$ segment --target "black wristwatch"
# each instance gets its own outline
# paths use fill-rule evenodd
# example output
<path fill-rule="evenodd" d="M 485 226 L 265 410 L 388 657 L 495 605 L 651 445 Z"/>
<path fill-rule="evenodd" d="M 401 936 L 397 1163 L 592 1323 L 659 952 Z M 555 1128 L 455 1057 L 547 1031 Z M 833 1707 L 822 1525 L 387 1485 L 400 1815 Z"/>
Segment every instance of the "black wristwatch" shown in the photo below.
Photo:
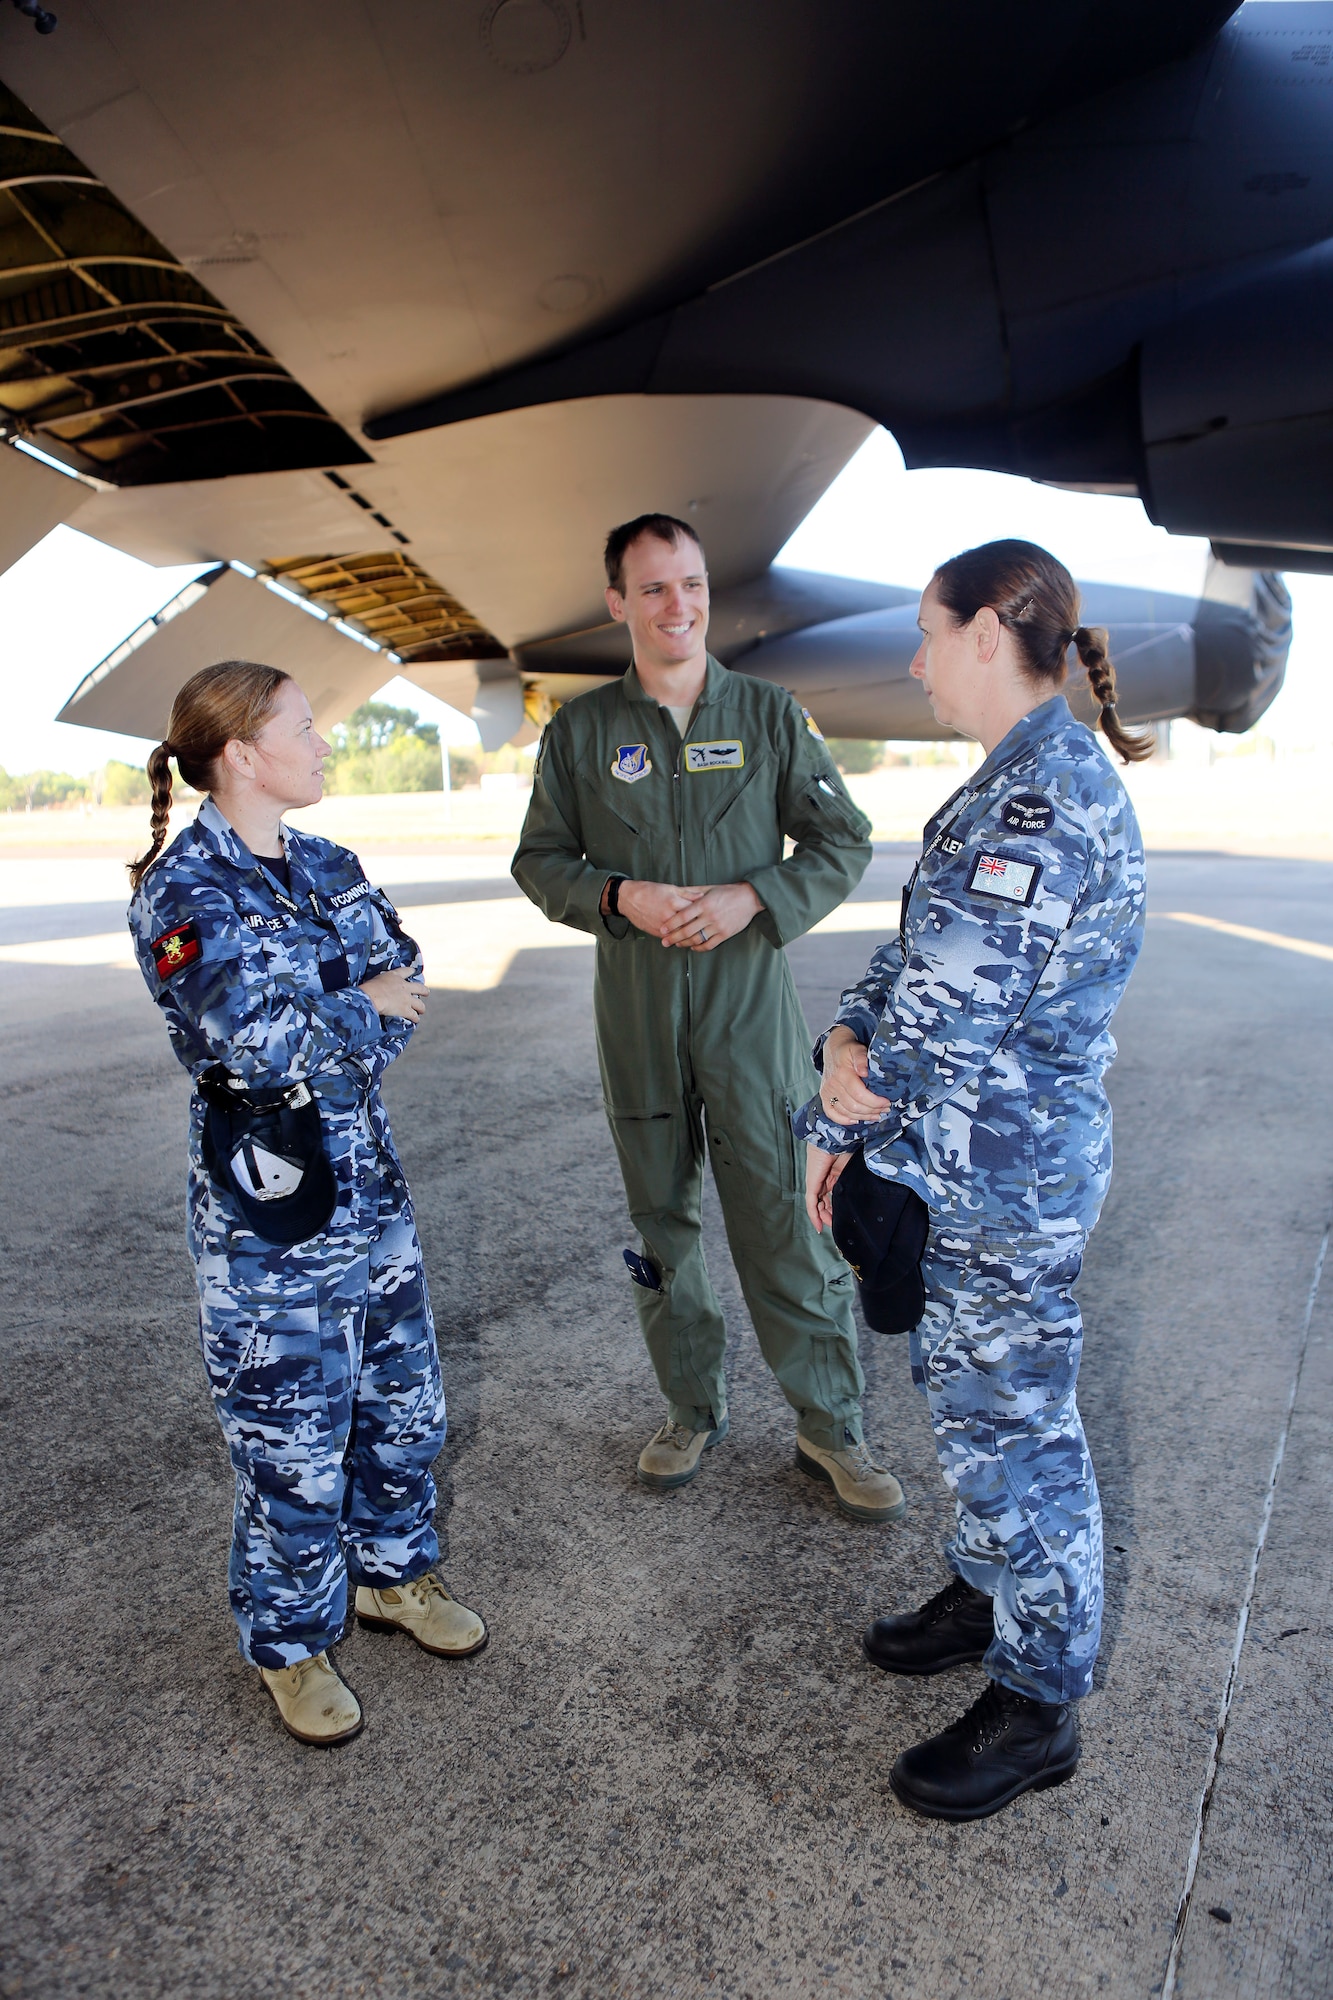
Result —
<path fill-rule="evenodd" d="M 606 911 L 609 916 L 619 916 L 619 892 L 622 885 L 628 878 L 622 875 L 616 875 L 611 877 L 608 883 L 606 893 Z"/>

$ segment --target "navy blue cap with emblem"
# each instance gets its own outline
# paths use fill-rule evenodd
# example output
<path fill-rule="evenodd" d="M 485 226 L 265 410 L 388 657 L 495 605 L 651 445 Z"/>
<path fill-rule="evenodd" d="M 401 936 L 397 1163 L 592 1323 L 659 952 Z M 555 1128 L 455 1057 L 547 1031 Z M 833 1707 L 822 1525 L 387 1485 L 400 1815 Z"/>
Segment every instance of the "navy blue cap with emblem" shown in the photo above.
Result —
<path fill-rule="evenodd" d="M 203 1162 L 214 1183 L 233 1200 L 247 1226 L 264 1240 L 284 1247 L 307 1241 L 325 1230 L 338 1200 L 336 1182 L 327 1154 L 318 1104 L 305 1082 L 274 1089 L 250 1089 L 220 1065 L 215 1065 L 195 1081 L 206 1108 L 203 1142 Z"/>

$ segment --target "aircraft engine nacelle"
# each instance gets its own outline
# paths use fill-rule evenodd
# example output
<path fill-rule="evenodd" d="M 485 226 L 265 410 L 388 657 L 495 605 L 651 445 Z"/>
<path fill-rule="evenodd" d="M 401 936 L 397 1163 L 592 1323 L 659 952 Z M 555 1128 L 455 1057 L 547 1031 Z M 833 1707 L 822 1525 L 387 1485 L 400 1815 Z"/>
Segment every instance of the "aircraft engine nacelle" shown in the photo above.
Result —
<path fill-rule="evenodd" d="M 1333 569 L 1333 477 L 1333 339 L 1333 246 L 1333 239 L 1267 268 L 1250 283 L 1207 300 L 1145 339 L 1141 359 L 1140 394 L 1147 482 L 1143 497 L 1151 518 L 1174 533 L 1209 536 L 1215 545 L 1272 546 L 1274 566 L 1299 566 L 1285 551 L 1324 551 L 1307 566 Z"/>
<path fill-rule="evenodd" d="M 1290 599 L 1280 575 L 1230 568 L 1214 560 L 1198 600 L 1124 586 L 1082 585 L 1084 622 L 1107 627 L 1118 680 L 1120 714 L 1130 724 L 1185 716 L 1214 729 L 1238 733 L 1250 727 L 1270 704 L 1282 684 L 1291 635 Z M 762 643 L 730 661 L 736 670 L 778 682 L 807 707 L 827 736 L 909 740 L 938 738 L 942 732 L 910 668 L 920 637 L 915 602 L 824 622 Z M 1084 679 L 1073 670 L 1066 690 L 1074 711 L 1091 723 L 1097 713 Z"/>

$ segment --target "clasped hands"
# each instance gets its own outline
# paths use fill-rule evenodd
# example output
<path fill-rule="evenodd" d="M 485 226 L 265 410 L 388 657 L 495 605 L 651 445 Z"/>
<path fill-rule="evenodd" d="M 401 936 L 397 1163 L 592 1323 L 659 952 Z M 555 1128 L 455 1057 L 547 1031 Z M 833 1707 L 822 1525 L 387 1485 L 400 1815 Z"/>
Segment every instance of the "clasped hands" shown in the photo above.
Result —
<path fill-rule="evenodd" d="M 764 904 L 754 889 L 747 883 L 691 887 L 644 881 L 622 880 L 618 896 L 618 911 L 639 931 L 659 938 L 664 947 L 675 946 L 698 952 L 714 951 L 720 943 L 744 930 Z M 603 916 L 608 914 L 606 892 L 601 904 Z"/>
<path fill-rule="evenodd" d="M 824 1042 L 820 1098 L 823 1110 L 833 1124 L 842 1125 L 882 1118 L 889 1107 L 886 1098 L 868 1088 L 868 1050 L 848 1027 L 840 1023 L 831 1029 Z M 852 1155 L 828 1153 L 812 1142 L 807 1145 L 806 1209 L 816 1232 L 832 1227 L 832 1191 Z"/>

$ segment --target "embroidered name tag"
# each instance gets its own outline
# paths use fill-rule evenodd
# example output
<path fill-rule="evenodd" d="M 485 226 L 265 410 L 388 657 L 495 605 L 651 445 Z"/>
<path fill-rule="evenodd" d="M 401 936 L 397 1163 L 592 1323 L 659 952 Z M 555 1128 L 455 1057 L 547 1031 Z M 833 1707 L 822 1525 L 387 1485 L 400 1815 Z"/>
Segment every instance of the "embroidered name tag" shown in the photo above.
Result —
<path fill-rule="evenodd" d="M 1053 823 L 1054 809 L 1050 800 L 1036 794 L 1018 794 L 1007 799 L 1000 814 L 1004 826 L 1021 833 L 1033 834 L 1047 831 Z"/>
<path fill-rule="evenodd" d="M 627 783 L 634 783 L 650 774 L 653 767 L 647 753 L 647 744 L 641 743 L 619 746 L 610 769 L 613 776 Z"/>
<path fill-rule="evenodd" d="M 1031 905 L 1042 873 L 1040 865 L 982 852 L 974 862 L 966 885 L 968 890 L 1019 905 Z"/>
<path fill-rule="evenodd" d="M 201 957 L 201 945 L 198 931 L 194 921 L 188 921 L 155 939 L 151 945 L 159 978 L 164 982 Z"/>
<path fill-rule="evenodd" d="M 951 856 L 955 855 L 962 851 L 964 844 L 961 840 L 951 837 L 941 836 L 937 844 L 942 852 Z"/>
<path fill-rule="evenodd" d="M 744 764 L 743 743 L 739 740 L 716 740 L 686 744 L 684 751 L 685 767 L 687 771 L 695 773 L 713 770 L 741 768 Z"/>
<path fill-rule="evenodd" d="M 363 877 L 359 882 L 325 899 L 330 909 L 341 909 L 371 894 L 371 886 L 368 880 Z"/>

